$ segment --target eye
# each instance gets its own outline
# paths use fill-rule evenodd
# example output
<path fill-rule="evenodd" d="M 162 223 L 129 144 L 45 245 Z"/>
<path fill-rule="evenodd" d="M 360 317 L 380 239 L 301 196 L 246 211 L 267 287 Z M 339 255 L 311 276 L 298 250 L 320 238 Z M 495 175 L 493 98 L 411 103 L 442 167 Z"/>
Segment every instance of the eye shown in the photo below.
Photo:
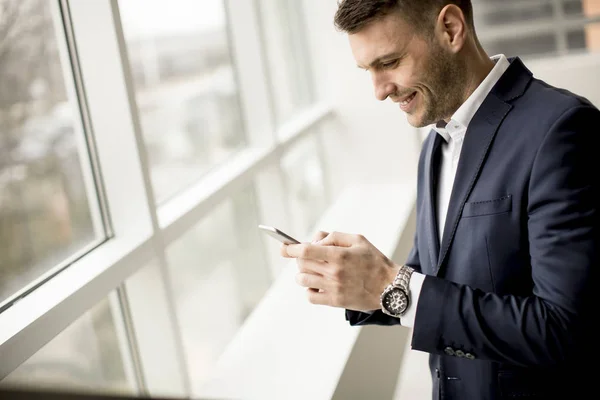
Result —
<path fill-rule="evenodd" d="M 398 64 L 398 60 L 396 59 L 397 60 L 388 61 L 381 64 L 381 67 L 385 69 L 390 69 L 396 67 Z"/>

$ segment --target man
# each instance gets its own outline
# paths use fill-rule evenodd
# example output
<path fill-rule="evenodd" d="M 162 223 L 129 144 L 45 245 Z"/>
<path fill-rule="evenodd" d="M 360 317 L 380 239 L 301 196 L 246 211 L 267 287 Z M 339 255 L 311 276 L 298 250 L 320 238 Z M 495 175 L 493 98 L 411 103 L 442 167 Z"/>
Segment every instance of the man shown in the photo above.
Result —
<path fill-rule="evenodd" d="M 596 361 L 597 343 L 591 341 L 592 290 L 596 287 L 599 242 L 598 205 L 599 178 L 594 155 L 599 151 L 598 128 L 600 113 L 587 100 L 533 78 L 519 58 L 509 59 L 502 55 L 489 58 L 476 37 L 470 0 L 341 0 L 335 19 L 337 27 L 348 34 L 350 45 L 358 66 L 370 72 L 378 100 L 392 99 L 415 127 L 434 126 L 423 146 L 419 163 L 417 201 L 417 227 L 414 245 L 405 266 L 396 265 L 360 235 L 319 232 L 315 243 L 283 246 L 282 255 L 298 259 L 298 283 L 307 288 L 310 303 L 345 308 L 350 325 L 400 325 L 413 328 L 412 349 L 429 352 L 434 399 L 551 399 L 593 388 L 592 367 L 585 366 L 584 360 Z"/>

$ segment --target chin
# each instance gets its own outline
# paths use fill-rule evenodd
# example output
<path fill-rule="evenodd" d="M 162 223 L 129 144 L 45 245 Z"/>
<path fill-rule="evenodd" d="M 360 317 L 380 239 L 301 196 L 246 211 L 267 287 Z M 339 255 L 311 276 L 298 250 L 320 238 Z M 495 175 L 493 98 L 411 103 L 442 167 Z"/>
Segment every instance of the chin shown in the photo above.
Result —
<path fill-rule="evenodd" d="M 425 123 L 420 115 L 408 114 L 407 115 L 407 120 L 410 125 L 416 128 L 422 128 L 430 124 Z"/>

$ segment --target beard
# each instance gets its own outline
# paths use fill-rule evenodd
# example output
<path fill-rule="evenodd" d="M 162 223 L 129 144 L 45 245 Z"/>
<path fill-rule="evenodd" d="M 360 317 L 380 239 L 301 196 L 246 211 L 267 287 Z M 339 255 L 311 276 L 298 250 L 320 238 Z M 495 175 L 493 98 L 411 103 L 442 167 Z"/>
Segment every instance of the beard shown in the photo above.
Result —
<path fill-rule="evenodd" d="M 454 56 L 443 49 L 432 40 L 432 49 L 430 53 L 430 59 L 425 70 L 422 75 L 422 81 L 427 82 L 428 92 L 422 92 L 423 102 L 423 110 L 420 117 L 413 119 L 412 123 L 416 128 L 424 127 L 445 119 L 450 119 L 456 110 L 461 106 L 464 101 L 464 94 L 466 90 L 467 80 L 465 62 Z"/>

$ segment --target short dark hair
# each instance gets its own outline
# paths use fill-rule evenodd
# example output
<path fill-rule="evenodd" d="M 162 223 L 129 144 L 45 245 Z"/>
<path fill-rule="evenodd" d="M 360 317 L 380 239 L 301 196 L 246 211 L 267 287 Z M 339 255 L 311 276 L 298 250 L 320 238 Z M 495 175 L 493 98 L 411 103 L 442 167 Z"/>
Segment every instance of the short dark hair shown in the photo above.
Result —
<path fill-rule="evenodd" d="M 446 5 L 453 4 L 459 7 L 464 14 L 467 21 L 471 28 L 474 28 L 473 16 L 473 10 L 471 0 L 340 0 L 338 3 L 338 9 L 335 15 L 334 21 L 335 25 L 338 30 L 352 34 L 357 32 L 364 28 L 369 23 L 382 18 L 396 11 L 400 12 L 405 17 L 408 22 L 413 24 L 416 28 L 422 31 L 428 32 L 429 27 L 433 26 L 434 19 Z M 427 24 L 428 19 L 433 23 L 431 25 Z"/>

